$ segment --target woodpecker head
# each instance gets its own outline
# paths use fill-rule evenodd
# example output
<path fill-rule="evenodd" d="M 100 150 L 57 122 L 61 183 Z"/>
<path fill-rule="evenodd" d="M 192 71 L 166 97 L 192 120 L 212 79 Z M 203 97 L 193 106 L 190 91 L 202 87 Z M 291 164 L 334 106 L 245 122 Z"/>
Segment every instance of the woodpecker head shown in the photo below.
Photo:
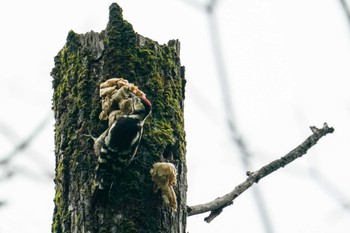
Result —
<path fill-rule="evenodd" d="M 144 120 L 148 117 L 151 111 L 152 107 L 152 105 L 150 101 L 145 97 L 140 97 L 130 92 L 132 101 L 131 106 L 131 111 L 130 115 L 133 115 L 138 117 L 139 119 Z"/>

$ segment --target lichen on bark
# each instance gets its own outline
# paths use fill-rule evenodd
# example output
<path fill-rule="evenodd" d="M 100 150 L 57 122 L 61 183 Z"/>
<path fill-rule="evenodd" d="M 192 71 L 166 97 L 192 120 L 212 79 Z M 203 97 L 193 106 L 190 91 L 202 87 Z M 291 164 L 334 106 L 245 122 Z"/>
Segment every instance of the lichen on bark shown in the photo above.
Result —
<path fill-rule="evenodd" d="M 52 228 L 52 232 L 185 232 L 186 224 L 186 192 L 187 188 L 186 173 L 184 118 L 183 105 L 185 90 L 184 68 L 180 65 L 180 43 L 174 39 L 163 45 L 135 33 L 131 24 L 123 19 L 121 8 L 115 3 L 110 6 L 110 16 L 106 30 L 98 33 L 92 31 L 85 34 L 78 34 L 72 31 L 67 35 L 67 42 L 55 58 L 55 66 L 52 71 L 54 93 L 53 98 L 53 108 L 56 120 L 55 127 L 56 184 L 55 207 Z M 93 141 L 82 135 L 90 132 L 96 136 L 102 133 L 107 127 L 107 122 L 102 122 L 97 118 L 101 110 L 98 90 L 99 84 L 112 77 L 122 77 L 140 87 L 152 102 L 153 110 L 151 117 L 146 121 L 143 135 L 137 155 L 137 159 L 121 174 L 114 178 L 114 184 L 110 192 L 110 200 L 107 207 L 91 207 L 91 184 L 97 160 L 93 151 Z M 175 188 L 178 204 L 177 213 L 164 205 L 160 193 L 153 194 L 153 185 L 149 172 L 152 164 L 163 159 L 173 162 L 178 171 L 178 183 Z"/>

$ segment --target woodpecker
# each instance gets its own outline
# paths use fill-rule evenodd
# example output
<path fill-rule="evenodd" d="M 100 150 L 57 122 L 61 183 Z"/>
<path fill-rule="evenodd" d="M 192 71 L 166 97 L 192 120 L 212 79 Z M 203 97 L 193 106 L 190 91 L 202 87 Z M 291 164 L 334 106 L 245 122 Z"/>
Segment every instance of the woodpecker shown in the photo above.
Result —
<path fill-rule="evenodd" d="M 126 99 L 124 104 L 126 104 L 129 111 L 123 112 L 119 115 L 116 115 L 113 122 L 109 125 L 108 129 L 95 140 L 94 147 L 95 153 L 98 158 L 98 162 L 95 173 L 94 182 L 94 188 L 95 186 L 94 194 L 95 198 L 100 198 L 97 196 L 105 195 L 101 198 L 108 198 L 108 194 L 112 181 L 113 174 L 122 172 L 125 167 L 128 166 L 135 156 L 142 136 L 144 122 L 151 112 L 152 106 L 150 101 L 145 97 L 140 97 L 130 92 L 131 97 Z"/>

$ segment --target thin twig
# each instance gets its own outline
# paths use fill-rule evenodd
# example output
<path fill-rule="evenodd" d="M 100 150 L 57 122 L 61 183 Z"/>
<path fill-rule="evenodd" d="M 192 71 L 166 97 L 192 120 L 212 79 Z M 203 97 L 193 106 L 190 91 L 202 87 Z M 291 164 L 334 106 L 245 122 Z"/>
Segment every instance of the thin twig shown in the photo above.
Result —
<path fill-rule="evenodd" d="M 349 24 L 350 22 L 350 12 L 349 7 L 346 0 L 340 0 L 341 5 L 347 18 L 348 22 Z"/>
<path fill-rule="evenodd" d="M 317 143 L 319 139 L 328 134 L 333 133 L 334 129 L 330 127 L 325 123 L 322 129 L 318 129 L 315 127 L 310 127 L 313 133 L 313 134 L 297 147 L 286 155 L 264 166 L 258 170 L 254 172 L 247 172 L 248 178 L 244 182 L 237 186 L 236 186 L 234 190 L 227 194 L 210 202 L 194 206 L 188 207 L 188 216 L 195 215 L 211 211 L 211 213 L 206 220 L 208 222 L 212 221 L 216 217 L 221 213 L 222 209 L 232 204 L 233 200 L 249 188 L 255 183 L 258 183 L 259 180 L 290 163 L 296 159 L 306 154 L 309 149 Z"/>
<path fill-rule="evenodd" d="M 233 100 L 230 89 L 229 75 L 228 75 L 224 57 L 223 50 L 221 44 L 219 25 L 217 19 L 216 12 L 218 0 L 210 0 L 207 5 L 206 10 L 207 15 L 208 19 L 208 26 L 211 38 L 212 46 L 216 63 L 218 74 L 219 82 L 221 90 L 222 96 L 222 102 L 224 106 L 227 124 L 232 141 L 238 148 L 241 155 L 240 157 L 243 168 L 245 171 L 250 170 L 251 166 L 249 160 L 252 156 L 248 149 L 246 142 L 241 135 L 240 131 L 236 124 L 235 110 L 234 109 Z M 264 233 L 273 233 L 274 231 L 272 222 L 266 205 L 260 189 L 253 189 L 253 197 L 255 201 L 257 209 L 264 228 Z M 206 220 L 208 222 L 212 217 Z"/>
<path fill-rule="evenodd" d="M 350 200 L 347 196 L 343 194 L 335 184 L 329 180 L 323 175 L 315 168 L 310 168 L 309 171 L 311 176 L 324 191 L 332 198 L 344 209 L 348 211 L 350 211 Z"/>
<path fill-rule="evenodd" d="M 0 199 L 0 207 L 4 206 L 6 203 L 5 201 L 1 201 Z"/>
<path fill-rule="evenodd" d="M 16 145 L 14 149 L 9 153 L 3 156 L 1 156 L 0 163 L 0 165 L 4 165 L 9 163 L 12 159 L 22 151 L 26 149 L 31 143 L 41 132 L 44 128 L 48 126 L 50 121 L 51 121 L 51 114 L 47 116 L 46 116 L 33 131 L 30 135 L 22 141 Z"/>

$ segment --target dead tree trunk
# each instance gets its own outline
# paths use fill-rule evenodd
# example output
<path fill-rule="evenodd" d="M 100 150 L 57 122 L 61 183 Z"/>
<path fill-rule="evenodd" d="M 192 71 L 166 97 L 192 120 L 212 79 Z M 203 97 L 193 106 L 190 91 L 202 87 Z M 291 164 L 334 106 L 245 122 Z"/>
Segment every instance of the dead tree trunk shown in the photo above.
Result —
<path fill-rule="evenodd" d="M 55 66 L 52 71 L 54 93 L 53 98 L 53 108 L 56 120 L 55 127 L 56 184 L 55 207 L 53 219 L 52 232 L 153 232 L 185 232 L 186 224 L 186 192 L 187 188 L 186 175 L 185 142 L 183 107 L 185 82 L 184 69 L 181 65 L 179 56 L 180 48 L 179 42 L 175 40 L 169 41 L 167 45 L 161 45 L 134 32 L 132 25 L 123 19 L 121 8 L 116 4 L 111 4 L 109 20 L 106 30 L 99 33 L 91 32 L 80 34 L 69 32 L 66 44 L 55 58 Z M 107 206 L 92 208 L 92 181 L 97 160 L 93 150 L 93 141 L 82 135 L 90 132 L 95 136 L 100 135 L 107 127 L 107 122 L 100 121 L 98 117 L 101 110 L 99 95 L 99 84 L 108 78 L 121 77 L 138 86 L 147 94 L 147 98 L 152 101 L 153 109 L 151 117 L 146 120 L 143 136 L 137 154 L 137 158 L 120 176 L 110 192 L 112 197 Z M 160 193 L 154 193 L 150 173 L 153 164 L 162 160 L 172 162 L 177 168 L 177 185 L 175 189 L 178 205 L 177 211 L 174 211 L 163 203 Z"/>

